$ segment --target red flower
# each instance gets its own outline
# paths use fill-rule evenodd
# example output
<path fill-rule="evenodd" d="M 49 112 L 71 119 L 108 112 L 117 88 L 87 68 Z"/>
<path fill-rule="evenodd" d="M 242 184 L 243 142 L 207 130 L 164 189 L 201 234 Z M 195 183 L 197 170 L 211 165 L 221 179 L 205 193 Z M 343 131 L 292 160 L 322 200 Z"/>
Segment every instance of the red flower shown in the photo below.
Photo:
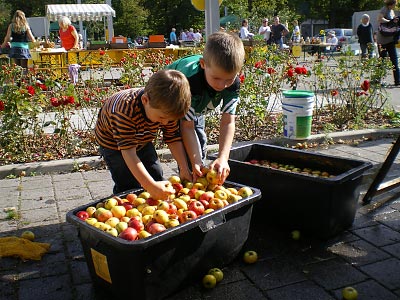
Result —
<path fill-rule="evenodd" d="M 35 94 L 35 90 L 33 86 L 28 86 L 27 89 L 28 93 L 33 96 Z"/>
<path fill-rule="evenodd" d="M 120 61 L 121 63 L 125 63 L 127 59 L 125 58 L 127 57 L 122 57 Z"/>
<path fill-rule="evenodd" d="M 287 76 L 289 77 L 293 77 L 294 75 L 294 69 L 293 68 L 289 68 L 287 72 Z"/>
<path fill-rule="evenodd" d="M 338 95 L 340 93 L 336 90 L 331 90 L 330 94 L 331 92 L 331 96 L 333 96 L 333 97 Z"/>
<path fill-rule="evenodd" d="M 364 91 L 360 91 L 356 93 L 357 98 L 358 97 L 362 95 L 369 95 Z"/>
<path fill-rule="evenodd" d="M 101 49 L 99 51 L 99 55 L 101 56 L 105 55 L 105 51 Z"/>
<path fill-rule="evenodd" d="M 298 74 L 302 74 L 303 72 L 303 68 L 298 66 L 298 67 L 295 68 L 295 73 Z"/>
<path fill-rule="evenodd" d="M 259 61 L 255 63 L 254 67 L 257 68 L 261 68 L 263 64 L 262 61 Z"/>
<path fill-rule="evenodd" d="M 53 107 L 57 107 L 61 105 L 61 101 L 60 103 L 59 100 L 57 98 L 53 97 L 50 99 L 51 104 Z"/>
<path fill-rule="evenodd" d="M 239 75 L 240 82 L 243 83 L 244 83 L 245 79 L 245 75 L 243 73 Z"/>
<path fill-rule="evenodd" d="M 267 73 L 270 74 L 276 73 L 275 69 L 271 67 L 268 67 L 267 69 Z"/>
<path fill-rule="evenodd" d="M 370 82 L 368 80 L 364 80 L 361 84 L 361 89 L 365 91 L 368 91 L 370 87 Z"/>
<path fill-rule="evenodd" d="M 0 111 L 4 111 L 5 110 L 5 106 L 3 101 L 1 99 L 0 102 Z"/>

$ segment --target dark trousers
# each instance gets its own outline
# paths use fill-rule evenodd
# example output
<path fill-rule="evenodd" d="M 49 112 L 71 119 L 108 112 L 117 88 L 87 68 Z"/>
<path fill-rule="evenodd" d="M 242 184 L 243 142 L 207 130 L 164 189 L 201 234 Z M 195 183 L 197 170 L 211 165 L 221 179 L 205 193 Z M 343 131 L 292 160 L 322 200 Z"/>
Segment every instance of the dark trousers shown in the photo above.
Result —
<path fill-rule="evenodd" d="M 400 72 L 398 64 L 398 58 L 395 41 L 387 44 L 381 45 L 380 50 L 380 57 L 384 58 L 389 56 L 393 66 L 393 73 L 395 84 L 395 85 L 399 85 L 400 83 Z"/>
<path fill-rule="evenodd" d="M 114 184 L 113 193 L 116 194 L 133 189 L 142 188 L 140 184 L 133 175 L 129 169 L 122 155 L 121 151 L 105 148 L 100 146 L 99 150 L 105 161 L 110 171 Z M 147 170 L 156 182 L 157 181 L 164 180 L 162 167 L 158 159 L 157 153 L 152 143 L 147 143 L 141 150 L 137 151 L 137 154 Z"/>

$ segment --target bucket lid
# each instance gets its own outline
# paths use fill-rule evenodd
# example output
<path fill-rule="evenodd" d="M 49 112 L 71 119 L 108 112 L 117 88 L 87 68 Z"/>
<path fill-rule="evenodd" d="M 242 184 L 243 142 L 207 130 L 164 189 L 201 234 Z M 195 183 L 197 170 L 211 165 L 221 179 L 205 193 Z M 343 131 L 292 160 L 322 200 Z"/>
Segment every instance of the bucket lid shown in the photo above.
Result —
<path fill-rule="evenodd" d="M 285 90 L 287 91 L 283 91 L 283 93 L 284 97 L 289 98 L 305 98 L 314 97 L 314 93 L 310 91 L 302 90 Z"/>

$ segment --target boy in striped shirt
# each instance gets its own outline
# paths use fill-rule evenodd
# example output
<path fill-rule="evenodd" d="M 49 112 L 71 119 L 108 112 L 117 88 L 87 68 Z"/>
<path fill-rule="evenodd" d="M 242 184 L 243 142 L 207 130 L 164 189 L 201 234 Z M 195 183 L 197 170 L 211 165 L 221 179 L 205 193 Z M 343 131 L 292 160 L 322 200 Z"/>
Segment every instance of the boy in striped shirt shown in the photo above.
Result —
<path fill-rule="evenodd" d="M 184 144 L 190 160 L 193 173 L 193 182 L 202 174 L 201 170 L 206 154 L 206 147 L 207 139 L 205 131 L 205 115 L 208 111 L 213 110 L 222 102 L 221 109 L 221 116 L 219 132 L 219 154 L 217 158 L 209 167 L 216 170 L 218 174 L 219 184 L 223 183 L 229 174 L 230 169 L 228 161 L 235 130 L 235 118 L 236 108 L 239 98 L 240 81 L 238 75 L 242 68 L 245 57 L 245 52 L 243 44 L 238 35 L 222 32 L 217 32 L 210 35 L 207 39 L 203 55 L 193 55 L 179 59 L 166 68 L 178 70 L 185 74 L 189 81 L 192 95 L 191 106 L 189 111 L 181 121 L 181 130 Z"/>
<path fill-rule="evenodd" d="M 189 82 L 181 72 L 173 70 L 161 70 L 151 76 L 145 88 L 134 88 L 121 91 L 109 97 L 99 112 L 95 130 L 96 139 L 100 147 L 100 151 L 110 171 L 115 184 L 113 190 L 114 194 L 137 188 L 144 188 L 156 199 L 167 199 L 169 195 L 173 194 L 174 190 L 168 181 L 164 181 L 162 169 L 152 142 L 160 129 L 162 133 L 164 142 L 168 144 L 172 154 L 177 162 L 180 170 L 180 178 L 188 180 L 192 179 L 186 158 L 185 152 L 179 128 L 179 121 L 189 110 L 191 96 Z"/>

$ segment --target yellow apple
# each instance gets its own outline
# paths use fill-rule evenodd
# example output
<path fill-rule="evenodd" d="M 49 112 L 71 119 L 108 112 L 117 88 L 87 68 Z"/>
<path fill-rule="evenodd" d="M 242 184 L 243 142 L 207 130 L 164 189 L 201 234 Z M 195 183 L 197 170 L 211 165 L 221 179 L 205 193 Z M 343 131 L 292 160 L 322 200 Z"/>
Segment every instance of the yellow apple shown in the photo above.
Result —
<path fill-rule="evenodd" d="M 243 259 L 245 263 L 252 264 L 254 263 L 258 260 L 258 256 L 256 252 L 251 250 L 250 251 L 246 251 L 243 256 Z"/>

